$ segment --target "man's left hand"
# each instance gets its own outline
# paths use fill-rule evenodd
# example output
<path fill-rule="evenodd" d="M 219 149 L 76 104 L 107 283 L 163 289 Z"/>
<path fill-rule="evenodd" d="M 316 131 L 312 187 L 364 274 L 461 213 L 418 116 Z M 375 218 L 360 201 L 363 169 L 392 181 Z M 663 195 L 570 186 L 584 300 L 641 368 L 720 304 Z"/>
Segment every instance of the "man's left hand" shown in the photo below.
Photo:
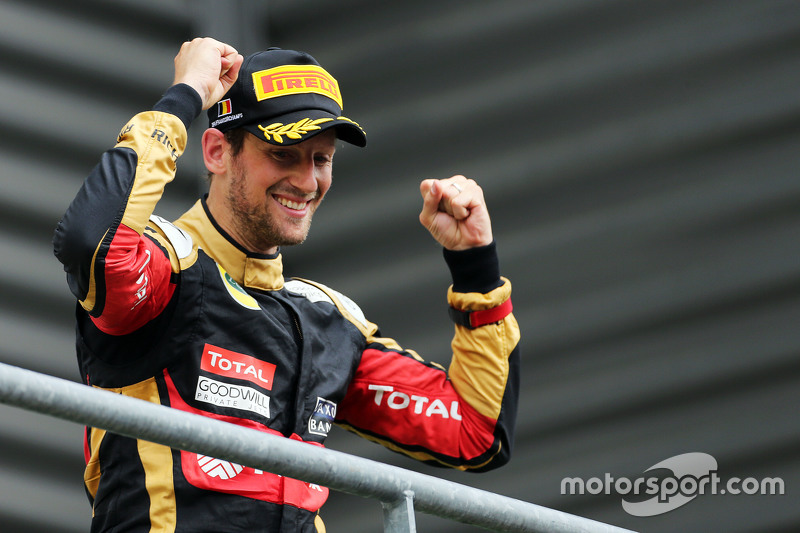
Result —
<path fill-rule="evenodd" d="M 481 187 L 473 180 L 460 175 L 445 179 L 428 179 L 421 182 L 420 189 L 423 199 L 423 206 L 419 218 L 421 223 L 444 248 L 455 251 L 491 244 L 493 240 L 490 218 Z"/>

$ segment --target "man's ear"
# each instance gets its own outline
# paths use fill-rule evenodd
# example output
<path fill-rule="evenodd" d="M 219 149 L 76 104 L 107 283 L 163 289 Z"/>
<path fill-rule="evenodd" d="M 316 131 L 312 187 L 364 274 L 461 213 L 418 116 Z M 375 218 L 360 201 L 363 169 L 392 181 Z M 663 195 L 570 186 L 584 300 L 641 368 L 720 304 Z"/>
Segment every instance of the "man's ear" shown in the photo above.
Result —
<path fill-rule="evenodd" d="M 202 145 L 203 159 L 207 170 L 213 174 L 223 174 L 226 170 L 226 157 L 228 153 L 229 146 L 222 132 L 214 128 L 207 128 L 202 135 Z"/>

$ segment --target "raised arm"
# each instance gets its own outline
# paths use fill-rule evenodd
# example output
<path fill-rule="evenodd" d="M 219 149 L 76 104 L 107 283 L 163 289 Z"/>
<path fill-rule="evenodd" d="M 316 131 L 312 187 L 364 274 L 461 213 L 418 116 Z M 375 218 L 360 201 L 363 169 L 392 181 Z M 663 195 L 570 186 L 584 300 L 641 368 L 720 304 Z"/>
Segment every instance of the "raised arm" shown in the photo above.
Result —
<path fill-rule="evenodd" d="M 403 348 L 392 339 L 381 337 L 376 328 L 365 331 L 367 344 L 351 385 L 337 415 L 340 425 L 393 449 L 423 461 L 465 470 L 484 471 L 503 465 L 509 460 L 513 441 L 519 389 L 519 327 L 511 311 L 511 283 L 501 276 L 488 213 L 481 188 L 473 181 L 460 175 L 444 180 L 424 180 L 420 188 L 424 200 L 420 221 L 444 248 L 444 257 L 454 279 L 447 295 L 451 318 L 456 324 L 451 346 L 452 357 L 448 370 L 411 350 Z"/>
<path fill-rule="evenodd" d="M 204 106 L 210 106 L 236 78 L 242 59 L 232 47 L 211 39 L 196 39 L 183 45 L 175 60 L 175 82 L 150 111 L 137 114 L 120 130 L 115 147 L 103 154 L 99 164 L 93 169 L 57 226 L 54 237 L 54 253 L 64 266 L 70 289 L 101 330 L 117 335 L 131 332 L 159 314 L 169 300 L 174 287 L 170 280 L 175 264 L 170 262 L 171 247 L 146 227 L 165 187 L 175 177 L 176 161 L 185 149 L 188 126 Z"/>

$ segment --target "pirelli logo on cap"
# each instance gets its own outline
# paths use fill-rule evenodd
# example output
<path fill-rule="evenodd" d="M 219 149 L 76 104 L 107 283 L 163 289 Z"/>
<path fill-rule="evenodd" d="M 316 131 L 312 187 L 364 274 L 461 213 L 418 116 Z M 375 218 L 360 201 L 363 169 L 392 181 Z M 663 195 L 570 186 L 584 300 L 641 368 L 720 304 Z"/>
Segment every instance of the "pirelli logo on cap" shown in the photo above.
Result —
<path fill-rule="evenodd" d="M 321 67 L 313 65 L 292 65 L 277 67 L 252 73 L 256 96 L 258 101 L 293 94 L 301 94 L 316 93 L 332 99 L 342 108 L 343 106 L 338 83 L 330 74 Z"/>

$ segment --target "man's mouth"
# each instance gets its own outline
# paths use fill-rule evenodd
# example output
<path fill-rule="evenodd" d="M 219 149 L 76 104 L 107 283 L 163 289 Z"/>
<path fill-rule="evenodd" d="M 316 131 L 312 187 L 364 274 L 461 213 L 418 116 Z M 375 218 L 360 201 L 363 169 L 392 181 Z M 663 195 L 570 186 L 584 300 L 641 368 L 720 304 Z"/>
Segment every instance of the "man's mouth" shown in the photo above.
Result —
<path fill-rule="evenodd" d="M 293 210 L 301 210 L 305 209 L 308 204 L 308 201 L 302 202 L 297 202 L 293 201 L 280 197 L 275 197 L 276 200 L 283 206 Z"/>

